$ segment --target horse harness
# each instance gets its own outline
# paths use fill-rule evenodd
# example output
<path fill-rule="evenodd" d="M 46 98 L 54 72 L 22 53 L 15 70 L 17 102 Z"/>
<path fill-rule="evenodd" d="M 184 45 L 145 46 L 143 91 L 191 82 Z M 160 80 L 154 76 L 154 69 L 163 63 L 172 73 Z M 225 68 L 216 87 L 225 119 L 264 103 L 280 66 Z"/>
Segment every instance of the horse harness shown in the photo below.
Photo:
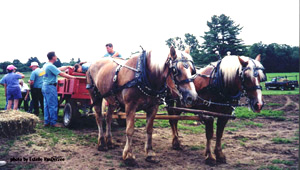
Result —
<path fill-rule="evenodd" d="M 107 97 L 111 96 L 115 96 L 115 98 L 118 104 L 120 104 L 119 103 L 116 97 L 116 94 L 124 89 L 133 87 L 137 87 L 144 95 L 149 96 L 155 97 L 159 99 L 163 99 L 166 97 L 167 93 L 167 88 L 166 81 L 163 86 L 158 90 L 152 88 L 147 75 L 147 59 L 146 52 L 144 49 L 142 53 L 139 57 L 135 68 L 119 63 L 115 60 L 112 60 L 118 65 L 116 69 L 115 74 L 113 78 L 113 86 L 111 90 L 104 94 L 100 93 L 95 85 L 90 86 L 94 87 L 93 94 L 95 95 L 96 99 L 96 100 Z M 187 61 L 188 62 L 192 62 L 193 70 L 196 71 L 192 61 L 190 60 L 184 59 L 174 60 L 169 57 L 165 64 L 169 64 L 169 68 L 168 77 L 170 73 L 171 70 L 173 74 L 172 80 L 176 82 L 174 83 L 177 85 L 184 83 L 181 81 L 180 82 L 175 78 L 177 77 L 179 72 L 178 69 L 177 64 L 178 62 L 182 62 L 184 66 L 184 67 L 188 67 Z M 135 74 L 134 79 L 121 86 L 118 86 L 117 80 L 118 78 L 118 74 L 122 67 L 128 68 L 129 69 L 135 72 Z M 91 78 L 93 84 L 93 80 L 90 74 Z M 176 89 L 180 91 L 178 88 Z"/>

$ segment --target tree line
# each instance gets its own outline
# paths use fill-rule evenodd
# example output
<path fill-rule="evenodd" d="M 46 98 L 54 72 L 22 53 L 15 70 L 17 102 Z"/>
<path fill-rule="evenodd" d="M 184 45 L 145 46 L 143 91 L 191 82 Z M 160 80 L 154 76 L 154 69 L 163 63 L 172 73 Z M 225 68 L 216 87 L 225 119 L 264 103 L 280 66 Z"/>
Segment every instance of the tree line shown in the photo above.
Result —
<path fill-rule="evenodd" d="M 21 72 L 26 72 L 31 71 L 31 68 L 28 67 L 31 65 L 31 62 L 37 62 L 41 68 L 46 63 L 44 62 L 40 62 L 37 57 L 30 57 L 26 63 L 22 63 L 20 60 L 16 59 L 11 62 L 7 61 L 3 62 L 0 63 L 0 74 L 5 74 L 6 72 L 6 67 L 11 64 L 12 64 L 17 67 L 18 71 Z M 56 62 L 53 64 L 57 67 L 66 66 L 71 65 L 72 66 L 76 64 L 81 62 L 80 58 L 78 58 L 76 62 L 74 58 L 73 58 L 69 61 L 71 62 L 61 62 L 59 58 L 58 58 Z"/>
<path fill-rule="evenodd" d="M 267 72 L 299 72 L 299 46 L 295 47 L 284 44 L 279 44 L 275 43 L 269 44 L 264 44 L 261 42 L 255 43 L 252 45 L 244 45 L 243 40 L 238 37 L 243 27 L 236 23 L 229 17 L 223 14 L 219 16 L 216 15 L 212 16 L 211 21 L 207 21 L 207 25 L 210 31 L 204 32 L 204 36 L 199 36 L 204 40 L 201 45 L 194 34 L 186 33 L 183 38 L 179 37 L 170 38 L 165 42 L 169 47 L 173 46 L 180 50 L 184 50 L 188 45 L 190 48 L 190 53 L 196 65 L 202 67 L 227 55 L 228 51 L 232 55 L 242 55 L 254 58 L 260 53 L 262 57 L 262 62 Z"/>

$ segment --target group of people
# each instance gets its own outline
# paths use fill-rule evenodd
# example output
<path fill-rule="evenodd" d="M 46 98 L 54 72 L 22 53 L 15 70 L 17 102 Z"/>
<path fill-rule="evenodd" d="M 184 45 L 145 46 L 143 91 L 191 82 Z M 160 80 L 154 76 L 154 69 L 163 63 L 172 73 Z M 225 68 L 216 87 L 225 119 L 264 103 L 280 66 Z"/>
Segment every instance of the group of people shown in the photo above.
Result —
<path fill-rule="evenodd" d="M 50 126 L 57 127 L 62 127 L 57 122 L 58 98 L 56 85 L 58 75 L 70 79 L 76 78 L 63 72 L 72 66 L 64 66 L 57 68 L 54 64 L 57 59 L 55 52 L 50 52 L 47 54 L 48 62 L 44 64 L 42 68 L 40 68 L 38 62 L 32 62 L 30 66 L 32 70 L 29 81 L 30 87 L 22 80 L 25 76 L 21 72 L 16 72 L 17 68 L 13 65 L 7 66 L 7 74 L 1 78 L 0 84 L 4 85 L 5 89 L 5 93 L 7 104 L 5 109 L 10 110 L 18 110 L 23 102 L 25 112 L 26 111 L 30 111 L 33 107 L 33 113 L 38 116 L 40 108 L 41 108 L 44 115 L 44 126 L 46 127 Z M 83 62 L 74 65 L 73 68 L 75 72 L 80 72 L 85 73 L 88 69 L 91 63 Z M 106 44 L 107 54 L 104 55 L 104 57 L 122 57 L 119 53 L 113 50 L 113 45 L 110 43 Z M 29 105 L 30 96 L 29 92 L 31 92 L 32 101 Z"/>
<path fill-rule="evenodd" d="M 17 111 L 20 106 L 23 100 L 24 102 L 24 107 L 25 111 L 28 111 L 28 103 L 30 96 L 29 91 L 31 88 L 31 96 L 35 115 L 39 115 L 39 107 L 40 105 L 44 114 L 44 127 L 52 126 L 53 127 L 63 127 L 57 123 L 57 116 L 58 98 L 56 85 L 58 75 L 70 79 L 76 78 L 63 72 L 61 72 L 71 67 L 69 66 L 65 66 L 58 68 L 54 65 L 57 59 L 55 52 L 50 52 L 47 54 L 48 62 L 44 64 L 42 68 L 39 68 L 39 64 L 36 62 L 32 62 L 30 67 L 32 71 L 29 82 L 30 86 L 30 89 L 29 88 L 26 83 L 22 80 L 25 76 L 21 72 L 16 72 L 17 68 L 13 65 L 7 66 L 7 74 L 3 76 L 0 82 L 5 88 L 6 104 L 7 105 L 5 109 L 9 110 L 13 109 Z M 107 54 L 104 55 L 104 57 L 118 57 L 122 58 L 120 54 L 113 50 L 113 45 L 110 43 L 106 44 Z M 88 69 L 91 63 L 83 62 L 76 65 L 72 68 L 77 72 L 85 73 Z M 6 165 L 6 161 L 0 161 L 0 167 Z"/>

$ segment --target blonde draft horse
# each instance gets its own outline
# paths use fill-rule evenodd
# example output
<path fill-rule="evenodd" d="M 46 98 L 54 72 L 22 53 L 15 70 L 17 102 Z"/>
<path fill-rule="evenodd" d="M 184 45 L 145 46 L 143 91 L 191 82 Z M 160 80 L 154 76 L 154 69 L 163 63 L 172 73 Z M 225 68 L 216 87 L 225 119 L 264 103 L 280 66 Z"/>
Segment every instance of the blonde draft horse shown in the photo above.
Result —
<path fill-rule="evenodd" d="M 258 55 L 255 60 L 242 56 L 227 56 L 222 59 L 219 68 L 222 76 L 221 78 L 223 82 L 222 93 L 220 93 L 219 89 L 214 88 L 210 88 L 210 85 L 215 79 L 212 73 L 217 67 L 218 62 L 213 63 L 198 71 L 196 76 L 193 82 L 194 82 L 198 96 L 198 100 L 192 108 L 196 109 L 205 110 L 227 114 L 232 114 L 234 108 L 229 105 L 221 105 L 228 102 L 234 105 L 238 104 L 239 96 L 238 99 L 232 99 L 232 96 L 236 96 L 245 92 L 245 94 L 249 101 L 250 108 L 255 112 L 260 112 L 264 103 L 261 90 L 260 82 L 266 80 L 266 76 L 263 71 L 264 68 L 260 62 L 260 55 Z M 222 163 L 226 162 L 225 154 L 222 152 L 221 141 L 226 124 L 229 120 L 226 118 L 217 118 L 216 143 L 214 151 L 215 157 L 211 150 L 211 141 L 213 137 L 213 127 L 214 117 L 204 116 L 202 117 L 206 128 L 206 149 L 205 154 L 206 158 L 205 160 L 206 164 L 216 164 L 216 162 Z M 170 120 L 173 136 L 172 145 L 173 149 L 181 149 L 180 142 L 178 137 L 177 120 Z M 168 114 L 179 114 L 181 113 L 168 110 Z M 209 101 L 214 102 L 220 104 L 209 104 Z M 176 104 L 180 106 L 180 102 Z"/>
<path fill-rule="evenodd" d="M 113 81 L 116 69 L 119 65 L 111 58 L 104 58 L 91 65 L 87 73 L 87 83 L 93 86 L 89 89 L 90 95 L 96 112 L 95 116 L 99 131 L 97 147 L 99 151 L 104 151 L 113 148 L 114 146 L 112 139 L 111 126 L 113 112 L 120 106 L 126 111 L 126 144 L 123 151 L 122 157 L 125 162 L 131 164 L 131 163 L 135 164 L 135 157 L 132 150 L 132 142 L 134 131 L 134 123 L 136 110 L 144 110 L 146 113 L 147 120 L 146 129 L 146 140 L 145 145 L 146 161 L 153 162 L 155 159 L 155 154 L 152 149 L 152 144 L 153 122 L 161 100 L 155 96 L 148 96 L 139 88 L 135 86 L 129 88 L 125 88 L 119 91 L 115 95 L 106 96 L 105 99 L 108 103 L 108 108 L 106 122 L 106 134 L 104 134 L 102 122 L 103 116 L 101 112 L 101 106 L 103 95 L 107 93 L 115 88 Z M 171 70 L 175 61 L 184 57 L 190 57 L 188 54 L 178 55 L 172 46 L 170 49 L 169 55 L 164 56 L 160 55 L 153 55 L 150 50 L 146 55 L 146 59 L 147 63 L 144 69 L 147 73 L 147 77 L 152 89 L 158 90 L 165 86 L 167 77 L 173 74 Z M 137 72 L 127 68 L 129 67 L 137 69 L 137 63 L 140 56 L 136 56 L 122 62 L 126 67 L 122 67 L 119 71 L 116 81 L 118 87 L 122 86 L 132 80 L 136 77 L 135 73 Z M 188 107 L 192 104 L 190 100 L 195 101 L 197 98 L 197 94 L 193 83 L 187 83 L 179 86 L 177 91 L 181 91 L 183 96 L 183 104 Z M 188 68 L 182 66 L 184 62 L 176 62 L 176 69 L 182 73 L 174 78 L 178 81 L 189 78 L 191 78 L 192 67 L 190 61 Z M 121 62 L 121 59 L 116 61 Z"/>

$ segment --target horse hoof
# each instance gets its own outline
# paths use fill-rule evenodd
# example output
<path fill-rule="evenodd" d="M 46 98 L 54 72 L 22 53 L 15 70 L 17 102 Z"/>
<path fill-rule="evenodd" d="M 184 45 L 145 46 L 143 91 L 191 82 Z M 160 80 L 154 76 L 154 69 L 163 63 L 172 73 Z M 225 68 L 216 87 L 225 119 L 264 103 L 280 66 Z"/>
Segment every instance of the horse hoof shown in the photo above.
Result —
<path fill-rule="evenodd" d="M 172 145 L 172 149 L 177 150 L 182 150 L 182 149 L 181 145 Z"/>
<path fill-rule="evenodd" d="M 208 165 L 212 166 L 216 165 L 216 159 L 208 157 L 205 159 L 205 164 Z"/>
<path fill-rule="evenodd" d="M 138 165 L 137 164 L 137 163 L 134 158 L 135 157 L 129 157 L 131 158 L 126 158 L 124 161 L 125 165 L 133 167 L 132 166 Z"/>
<path fill-rule="evenodd" d="M 158 161 L 155 156 L 147 156 L 145 160 L 148 162 L 153 163 L 159 163 L 159 159 Z"/>
<path fill-rule="evenodd" d="M 222 158 L 217 158 L 217 160 L 215 160 L 219 163 L 223 163 L 221 164 L 226 163 L 226 157 L 220 157 Z"/>
<path fill-rule="evenodd" d="M 108 149 L 114 149 L 118 146 L 116 145 L 112 142 L 108 142 L 107 145 Z"/>
<path fill-rule="evenodd" d="M 102 145 L 98 146 L 98 151 L 107 151 L 109 149 L 105 146 Z"/>

